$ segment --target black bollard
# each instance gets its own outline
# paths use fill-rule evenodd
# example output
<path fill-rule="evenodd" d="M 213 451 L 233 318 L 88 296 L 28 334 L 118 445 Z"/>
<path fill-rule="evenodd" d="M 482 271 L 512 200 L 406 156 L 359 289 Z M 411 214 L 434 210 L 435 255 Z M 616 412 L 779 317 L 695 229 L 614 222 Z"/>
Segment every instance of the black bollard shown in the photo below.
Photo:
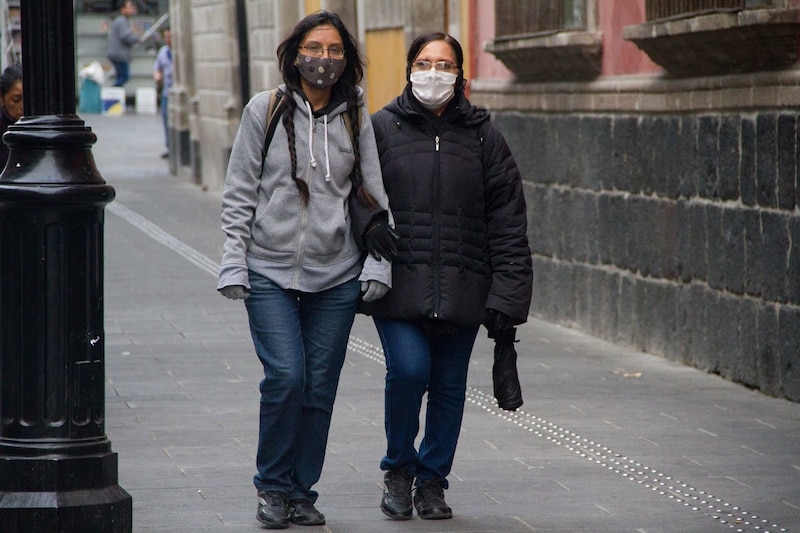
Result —
<path fill-rule="evenodd" d="M 117 455 L 104 432 L 104 399 L 103 230 L 105 205 L 113 200 L 115 192 L 97 172 L 91 149 L 97 138 L 76 114 L 73 2 L 61 0 L 25 0 L 21 3 L 24 117 L 3 136 L 10 149 L 8 165 L 0 176 L 0 529 L 4 532 L 130 532 L 132 528 L 132 499 L 117 483 Z"/>

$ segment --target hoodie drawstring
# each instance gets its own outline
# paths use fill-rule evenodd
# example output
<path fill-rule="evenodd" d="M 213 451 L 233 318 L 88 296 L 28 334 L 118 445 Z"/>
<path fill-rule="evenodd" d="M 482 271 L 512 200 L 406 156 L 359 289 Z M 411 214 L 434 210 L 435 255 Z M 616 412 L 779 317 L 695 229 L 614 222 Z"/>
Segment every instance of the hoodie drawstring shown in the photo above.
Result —
<path fill-rule="evenodd" d="M 316 168 L 317 162 L 313 153 L 313 129 L 314 119 L 312 110 L 308 101 L 305 101 L 305 105 L 309 116 L 309 130 L 308 139 L 310 162 L 311 168 Z M 328 145 L 327 114 L 323 115 L 324 131 L 324 146 L 325 152 L 326 172 L 325 179 L 329 183 L 331 178 Z"/>
<path fill-rule="evenodd" d="M 325 176 L 326 182 L 330 182 L 331 178 L 330 169 L 329 155 L 328 146 L 328 142 L 327 113 L 324 117 L 324 136 L 325 150 L 326 170 L 326 174 Z"/>

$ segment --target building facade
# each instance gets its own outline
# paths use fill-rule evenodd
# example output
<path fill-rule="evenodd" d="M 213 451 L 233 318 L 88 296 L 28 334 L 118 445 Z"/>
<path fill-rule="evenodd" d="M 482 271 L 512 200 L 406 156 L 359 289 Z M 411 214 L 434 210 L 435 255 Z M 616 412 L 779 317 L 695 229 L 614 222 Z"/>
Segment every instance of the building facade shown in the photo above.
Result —
<path fill-rule="evenodd" d="M 531 315 L 718 374 L 775 396 L 800 401 L 800 184 L 798 178 L 800 75 L 796 65 L 800 22 L 800 2 L 793 0 L 469 0 L 436 2 L 369 0 L 288 2 L 283 0 L 172 0 L 171 18 L 176 40 L 177 81 L 170 111 L 174 139 L 181 147 L 172 171 L 208 188 L 219 189 L 243 105 L 249 96 L 279 83 L 274 50 L 300 17 L 321 7 L 339 12 L 359 39 L 369 60 L 366 84 L 371 111 L 402 90 L 405 50 L 413 37 L 424 30 L 446 30 L 464 43 L 471 100 L 491 110 L 494 123 L 505 134 L 524 176 L 535 277 Z"/>

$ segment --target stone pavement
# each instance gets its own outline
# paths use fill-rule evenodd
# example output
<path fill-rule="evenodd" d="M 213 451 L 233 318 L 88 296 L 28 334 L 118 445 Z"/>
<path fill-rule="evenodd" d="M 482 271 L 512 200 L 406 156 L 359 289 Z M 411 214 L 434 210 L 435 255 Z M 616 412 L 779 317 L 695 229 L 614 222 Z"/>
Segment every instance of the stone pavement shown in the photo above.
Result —
<path fill-rule="evenodd" d="M 525 405 L 514 414 L 497 410 L 491 395 L 491 343 L 481 334 L 473 355 L 465 417 L 447 499 L 455 513 L 453 520 L 392 522 L 379 511 L 382 475 L 377 467 L 384 448 L 382 421 L 383 358 L 373 324 L 361 315 L 356 320 L 337 399 L 318 505 L 327 518 L 326 526 L 290 528 L 310 533 L 443 532 L 746 532 L 800 531 L 800 405 L 769 397 L 692 368 L 617 346 L 533 318 L 519 330 L 519 365 Z M 100 173 L 117 191 L 116 200 L 107 207 L 105 221 L 106 432 L 119 456 L 119 483 L 133 498 L 134 532 L 262 531 L 255 519 L 256 501 L 252 480 L 257 426 L 259 364 L 253 352 L 243 304 L 226 300 L 214 290 L 222 240 L 218 222 L 219 196 L 168 175 L 166 162 L 161 159 L 161 124 L 155 116 L 103 117 L 81 116 L 99 137 L 93 151 Z"/>

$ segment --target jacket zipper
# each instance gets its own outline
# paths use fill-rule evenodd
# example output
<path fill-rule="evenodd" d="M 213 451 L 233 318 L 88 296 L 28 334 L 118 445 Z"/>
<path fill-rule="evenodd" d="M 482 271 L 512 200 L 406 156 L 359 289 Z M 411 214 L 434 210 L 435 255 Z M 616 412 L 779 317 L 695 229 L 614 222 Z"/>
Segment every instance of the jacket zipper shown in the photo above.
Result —
<path fill-rule="evenodd" d="M 440 311 L 440 283 L 439 279 L 440 269 L 440 216 L 439 207 L 441 194 L 440 175 L 441 177 L 440 146 L 440 138 L 438 134 L 435 137 L 435 149 L 436 155 L 434 184 L 434 200 L 433 205 L 437 206 L 434 211 L 434 218 L 433 222 L 434 226 L 434 277 L 433 281 L 434 295 L 433 318 L 438 320 Z"/>
<path fill-rule="evenodd" d="M 295 266 L 293 276 L 292 288 L 297 286 L 298 277 L 302 261 L 304 244 L 307 228 L 306 229 L 307 217 L 307 207 L 305 204 L 302 209 L 301 225 L 301 229 L 298 244 L 298 249 L 296 255 Z"/>
<path fill-rule="evenodd" d="M 298 243 L 298 249 L 296 255 L 292 286 L 296 288 L 299 273 L 304 254 L 304 244 L 307 231 L 307 224 L 308 206 L 304 204 L 302 210 L 300 237 Z M 309 177 L 313 171 L 310 160 L 306 167 L 305 176 L 310 190 L 310 181 Z M 313 118 L 313 126 L 312 135 L 316 135 L 317 125 L 317 120 Z"/>

